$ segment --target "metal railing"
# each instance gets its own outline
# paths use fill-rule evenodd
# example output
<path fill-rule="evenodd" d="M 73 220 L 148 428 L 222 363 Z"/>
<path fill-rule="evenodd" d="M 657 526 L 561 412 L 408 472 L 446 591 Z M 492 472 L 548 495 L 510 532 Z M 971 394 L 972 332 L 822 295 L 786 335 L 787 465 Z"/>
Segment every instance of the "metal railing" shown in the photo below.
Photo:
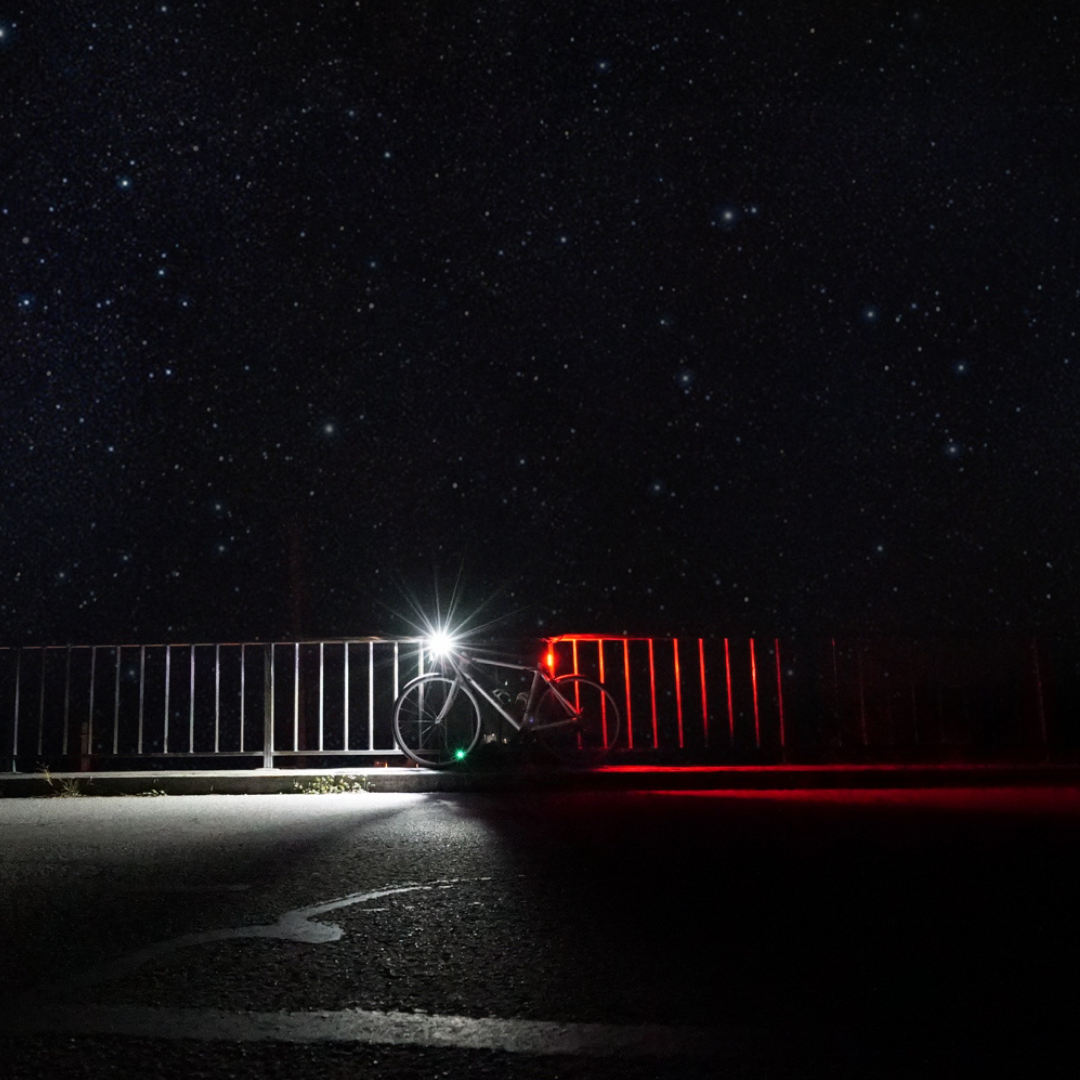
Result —
<path fill-rule="evenodd" d="M 1046 759 L 1052 752 L 1080 754 L 1080 673 L 1071 644 L 1028 641 L 901 641 L 892 639 L 664 638 L 568 634 L 527 644 L 525 653 L 557 675 L 579 673 L 607 684 L 624 715 L 619 749 L 625 754 L 739 761 L 912 760 L 999 758 Z M 392 731 L 392 707 L 401 685 L 424 670 L 423 638 L 362 637 L 316 641 L 0 647 L 0 768 L 135 766 L 144 762 L 256 760 L 265 767 L 292 760 L 398 757 Z"/>
<path fill-rule="evenodd" d="M 1014 758 L 1046 759 L 1053 743 L 1069 754 L 1080 750 L 1080 733 L 1070 727 L 1065 702 L 1080 697 L 1080 671 L 1052 662 L 1056 649 L 1033 640 L 820 638 L 784 640 L 777 638 L 663 638 L 568 634 L 548 641 L 547 665 L 556 674 L 578 672 L 605 683 L 620 703 L 626 749 L 738 759 L 788 761 Z M 1067 643 L 1059 643 L 1058 658 L 1076 655 Z"/>
<path fill-rule="evenodd" d="M 13 768 L 75 758 L 85 761 L 214 757 L 261 758 L 265 768 L 281 757 L 396 756 L 391 727 L 391 707 L 402 682 L 423 670 L 422 638 L 370 638 L 262 643 L 188 643 L 0 648 L 0 754 L 10 758 Z"/>

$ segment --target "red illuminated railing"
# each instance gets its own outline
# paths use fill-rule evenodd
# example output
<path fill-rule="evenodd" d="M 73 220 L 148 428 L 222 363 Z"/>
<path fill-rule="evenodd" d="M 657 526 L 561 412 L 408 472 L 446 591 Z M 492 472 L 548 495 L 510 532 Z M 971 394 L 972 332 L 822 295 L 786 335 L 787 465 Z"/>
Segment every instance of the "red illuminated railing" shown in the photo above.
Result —
<path fill-rule="evenodd" d="M 1080 695 L 1080 685 L 1063 682 L 1061 663 L 1055 669 L 1057 691 L 1047 691 L 1045 654 L 1036 641 L 841 639 L 790 640 L 782 646 L 778 638 L 663 638 L 569 633 L 546 641 L 546 668 L 553 674 L 581 674 L 605 683 L 623 711 L 622 747 L 629 750 L 741 752 L 787 762 L 850 754 L 862 759 L 882 758 L 1046 757 L 1055 730 L 1062 746 L 1080 744 L 1080 729 L 1070 734 L 1069 721 L 1054 705 Z"/>
<path fill-rule="evenodd" d="M 762 717 L 769 721 L 782 754 L 785 748 L 782 674 L 779 640 L 760 645 L 753 640 L 660 638 L 582 634 L 568 634 L 547 640 L 544 665 L 553 674 L 583 674 L 603 682 L 613 693 L 623 713 L 624 744 L 628 749 L 669 748 L 681 750 L 747 744 L 759 750 L 763 747 Z M 764 648 L 775 655 L 775 685 L 759 685 L 758 652 Z M 726 694 L 709 696 L 709 683 L 722 678 Z M 727 703 L 724 716 L 712 716 L 709 700 Z M 741 656 L 742 666 L 733 667 L 732 649 Z M 727 732 L 717 745 L 717 731 Z"/>

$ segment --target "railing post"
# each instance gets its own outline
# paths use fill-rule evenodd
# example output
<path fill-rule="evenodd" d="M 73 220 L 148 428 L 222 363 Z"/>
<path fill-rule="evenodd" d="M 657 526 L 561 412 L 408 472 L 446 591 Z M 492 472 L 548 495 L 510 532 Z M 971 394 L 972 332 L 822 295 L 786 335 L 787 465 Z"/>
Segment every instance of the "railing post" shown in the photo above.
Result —
<path fill-rule="evenodd" d="M 90 758 L 93 754 L 94 722 L 94 711 L 97 645 L 91 648 L 89 701 L 88 706 L 88 717 L 81 743 L 80 771 L 90 771 Z"/>
<path fill-rule="evenodd" d="M 324 710 L 325 688 L 325 642 L 320 641 L 319 646 L 319 695 L 318 718 L 318 748 L 320 752 L 324 749 Z"/>
<path fill-rule="evenodd" d="M 138 753 L 141 757 L 143 751 L 144 723 L 145 689 L 145 677 L 146 645 L 140 645 L 139 695 L 138 729 L 137 744 Z"/>
<path fill-rule="evenodd" d="M 698 653 L 701 684 L 701 693 L 703 724 L 703 737 L 705 748 L 709 747 L 709 721 L 705 654 L 703 637 L 698 639 L 699 646 Z"/>
<path fill-rule="evenodd" d="M 725 637 L 724 642 L 725 670 L 726 680 L 727 708 L 729 725 L 729 745 L 732 750 L 735 746 L 735 720 L 733 708 L 733 695 L 732 676 L 729 645 L 729 639 Z"/>
<path fill-rule="evenodd" d="M 749 640 L 751 677 L 754 713 L 755 741 L 755 747 L 759 752 L 762 747 L 759 700 L 755 640 L 752 636 Z"/>
<path fill-rule="evenodd" d="M 67 756 L 70 715 L 71 658 L 72 648 L 69 644 L 66 648 L 65 663 L 65 680 L 62 747 L 61 752 L 63 756 Z"/>
<path fill-rule="evenodd" d="M 120 698 L 122 651 L 122 646 L 117 646 L 115 652 L 114 697 L 113 738 L 113 756 L 117 755 L 119 751 L 119 732 Z"/>
<path fill-rule="evenodd" d="M 655 751 L 659 749 L 658 727 L 658 715 L 656 689 L 654 640 L 651 636 L 648 640 L 648 648 L 650 679 L 652 738 L 652 749 Z M 574 641 L 573 658 L 574 671 L 577 672 L 577 658 L 576 641 Z"/>
<path fill-rule="evenodd" d="M 368 642 L 368 678 L 367 682 L 368 690 L 368 722 L 367 726 L 368 730 L 367 749 L 374 750 L 374 676 L 375 669 L 374 658 L 374 642 Z"/>
<path fill-rule="evenodd" d="M 684 724 L 681 679 L 681 668 L 678 637 L 673 637 L 672 641 L 673 647 L 673 662 L 676 699 L 678 745 L 680 750 L 685 747 L 684 734 Z"/>
<path fill-rule="evenodd" d="M 195 698 L 196 664 L 195 642 L 190 645 L 189 705 L 189 730 L 188 753 L 194 753 L 195 715 Z"/>
<path fill-rule="evenodd" d="M 269 643 L 264 646 L 264 727 L 263 750 L 263 768 L 273 768 L 274 750 L 274 728 L 275 724 L 274 701 L 275 691 L 274 668 L 274 648 L 273 643 Z"/>
<path fill-rule="evenodd" d="M 221 682 L 220 643 L 215 643 L 215 693 L 214 738 L 214 753 L 220 752 L 220 686 Z"/>
<path fill-rule="evenodd" d="M 293 751 L 299 751 L 300 696 L 300 642 L 295 642 L 294 647 L 293 726 Z M 305 750 L 306 748 L 306 726 L 305 728 Z"/>
<path fill-rule="evenodd" d="M 242 754 L 245 749 L 245 702 L 246 680 L 246 644 L 242 642 L 240 657 L 240 689 L 239 712 L 239 749 Z"/>
<path fill-rule="evenodd" d="M 346 640 L 343 647 L 343 736 L 342 749 L 349 750 L 349 644 Z"/>
<path fill-rule="evenodd" d="M 46 660 L 48 655 L 47 648 L 43 647 L 41 653 L 42 659 L 40 673 L 39 704 L 37 750 L 38 760 L 42 759 L 44 755 L 44 741 L 43 737 L 45 713 Z"/>
<path fill-rule="evenodd" d="M 16 651 L 14 702 L 13 720 L 12 753 L 13 767 L 16 762 L 18 754 L 19 715 L 21 684 L 21 670 L 22 650 L 20 646 Z"/>

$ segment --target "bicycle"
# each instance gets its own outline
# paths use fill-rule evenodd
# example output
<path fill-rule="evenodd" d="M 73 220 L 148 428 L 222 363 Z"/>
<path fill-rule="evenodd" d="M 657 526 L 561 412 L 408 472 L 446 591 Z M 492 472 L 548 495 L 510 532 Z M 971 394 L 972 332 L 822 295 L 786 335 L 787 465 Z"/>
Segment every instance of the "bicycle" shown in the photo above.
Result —
<path fill-rule="evenodd" d="M 612 694 L 600 684 L 576 674 L 551 678 L 539 667 L 467 655 L 460 647 L 444 648 L 439 659 L 444 669 L 419 675 L 404 686 L 395 702 L 393 714 L 394 737 L 401 750 L 418 765 L 440 769 L 464 761 L 481 740 L 483 727 L 478 696 L 499 714 L 521 737 L 535 740 L 561 759 L 586 764 L 596 763 L 615 745 L 620 729 L 620 714 Z M 474 671 L 477 666 L 507 669 L 532 675 L 530 690 L 517 696 L 518 715 L 511 711 L 509 697 L 482 685 Z"/>

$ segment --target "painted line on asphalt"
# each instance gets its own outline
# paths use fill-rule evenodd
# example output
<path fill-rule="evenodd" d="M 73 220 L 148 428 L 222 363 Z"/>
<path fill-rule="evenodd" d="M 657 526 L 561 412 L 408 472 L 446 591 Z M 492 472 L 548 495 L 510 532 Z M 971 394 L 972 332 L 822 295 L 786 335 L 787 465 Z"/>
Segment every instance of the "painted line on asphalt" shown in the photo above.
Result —
<path fill-rule="evenodd" d="M 330 1011 L 233 1012 L 193 1008 L 148 1008 L 78 1004 L 49 997 L 116 979 L 180 949 L 229 939 L 270 938 L 318 945 L 339 940 L 345 935 L 340 925 L 310 920 L 342 908 L 393 896 L 453 888 L 465 878 L 401 885 L 353 893 L 333 900 L 285 912 L 272 924 L 226 928 L 184 935 L 151 945 L 37 991 L 19 1002 L 5 1002 L 0 1011 L 0 1034 L 111 1035 L 148 1038 L 217 1041 L 348 1042 L 497 1050 L 526 1054 L 611 1056 L 708 1057 L 761 1045 L 762 1033 L 743 1030 L 722 1032 L 702 1028 L 655 1025 L 618 1025 L 437 1015 L 352 1009 Z"/>
<path fill-rule="evenodd" d="M 0 1032 L 27 1034 L 108 1035 L 158 1039 L 243 1042 L 272 1041 L 295 1043 L 369 1043 L 500 1051 L 537 1055 L 700 1057 L 738 1054 L 763 1045 L 764 1033 L 744 1030 L 730 1031 L 646 1024 L 633 1026 L 383 1012 L 358 1009 L 309 1012 L 230 1012 L 208 1009 L 115 1007 L 28 1001 L 24 1007 L 0 1016 Z"/>
<path fill-rule="evenodd" d="M 314 923 L 309 920 L 335 910 L 365 902 L 405 893 L 451 888 L 459 878 L 425 884 L 411 884 L 353 893 L 327 902 L 285 912 L 275 923 L 227 928 L 188 934 L 156 943 L 51 985 L 37 988 L 40 993 L 66 992 L 91 986 L 127 975 L 148 963 L 183 948 L 227 940 L 249 938 L 268 938 L 311 944 L 321 944 L 340 940 L 344 935 L 342 928 L 334 923 Z"/>

